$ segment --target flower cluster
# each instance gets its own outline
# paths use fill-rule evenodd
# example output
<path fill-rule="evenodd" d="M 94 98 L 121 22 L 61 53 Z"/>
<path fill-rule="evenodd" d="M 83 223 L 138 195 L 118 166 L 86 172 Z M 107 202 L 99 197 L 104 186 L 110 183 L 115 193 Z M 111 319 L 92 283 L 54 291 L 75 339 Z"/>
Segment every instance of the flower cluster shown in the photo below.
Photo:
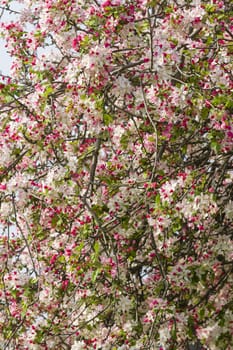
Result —
<path fill-rule="evenodd" d="M 13 60 L 9 76 L 1 75 L 0 96 L 0 296 L 0 347 L 11 350 L 69 349 L 74 350 L 138 350 L 147 349 L 186 350 L 193 345 L 210 350 L 230 350 L 233 346 L 232 276 L 233 256 L 232 196 L 233 162 L 232 96 L 233 88 L 232 69 L 232 6 L 228 0 L 177 0 L 158 1 L 136 0 L 20 0 L 19 13 L 14 15 L 13 0 L 3 0 L 1 4 L 2 19 L 11 16 L 12 21 L 1 21 L 0 33 Z"/>

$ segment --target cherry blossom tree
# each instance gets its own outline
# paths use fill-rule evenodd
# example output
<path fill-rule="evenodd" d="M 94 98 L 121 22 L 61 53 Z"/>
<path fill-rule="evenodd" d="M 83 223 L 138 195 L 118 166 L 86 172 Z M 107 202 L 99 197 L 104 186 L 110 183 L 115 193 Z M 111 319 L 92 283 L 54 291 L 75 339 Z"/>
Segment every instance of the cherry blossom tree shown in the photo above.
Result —
<path fill-rule="evenodd" d="M 0 87 L 0 188 L 1 211 L 0 258 L 0 349 L 141 350 L 183 350 L 190 349 L 229 350 L 233 348 L 233 224 L 233 128 L 232 124 L 233 98 L 233 9 L 231 1 L 225 0 L 77 0 L 20 0 L 21 10 L 13 16 L 14 20 L 1 23 L 1 35 L 6 42 L 6 48 L 13 60 L 10 76 L 2 75 Z M 1 15 L 14 11 L 11 0 L 1 0 Z"/>

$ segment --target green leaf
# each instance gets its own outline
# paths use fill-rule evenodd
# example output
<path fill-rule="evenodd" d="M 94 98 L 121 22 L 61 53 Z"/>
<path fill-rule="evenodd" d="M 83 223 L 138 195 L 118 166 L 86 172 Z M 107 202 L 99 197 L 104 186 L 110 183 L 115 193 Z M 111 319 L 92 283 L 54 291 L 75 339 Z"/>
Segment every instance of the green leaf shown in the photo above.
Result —
<path fill-rule="evenodd" d="M 92 282 L 94 283 L 96 280 L 98 276 L 101 271 L 101 268 L 97 268 L 93 273 L 91 279 Z"/>
<path fill-rule="evenodd" d="M 221 149 L 220 143 L 217 141 L 213 140 L 210 145 L 211 145 L 211 148 L 217 153 L 219 153 Z"/>
<path fill-rule="evenodd" d="M 22 316 L 25 316 L 27 312 L 28 308 L 28 306 L 26 300 L 22 300 L 21 304 L 22 310 Z"/>
<path fill-rule="evenodd" d="M 122 135 L 120 141 L 120 143 L 123 149 L 126 150 L 128 146 L 129 140 L 129 138 L 128 133 L 127 135 L 126 133 Z"/>
<path fill-rule="evenodd" d="M 199 313 L 200 320 L 204 319 L 205 315 L 205 308 L 201 308 L 198 313 Z"/>
<path fill-rule="evenodd" d="M 111 124 L 113 120 L 113 116 L 109 114 L 105 113 L 103 115 L 103 121 L 106 126 L 110 125 Z"/>
<path fill-rule="evenodd" d="M 37 333 L 35 338 L 34 341 L 36 344 L 41 344 L 42 340 L 43 342 L 44 336 L 44 331 L 42 330 L 37 330 Z"/>
<path fill-rule="evenodd" d="M 99 254 L 100 249 L 100 245 L 98 241 L 96 241 L 94 245 L 94 251 L 96 256 L 100 255 Z"/>
<path fill-rule="evenodd" d="M 65 255 L 60 255 L 57 259 L 58 262 L 64 264 L 66 260 L 64 256 Z"/>
<path fill-rule="evenodd" d="M 216 8 L 216 6 L 212 4 L 206 4 L 205 8 L 207 13 L 211 13 L 215 12 Z"/>
<path fill-rule="evenodd" d="M 209 114 L 209 108 L 205 107 L 201 110 L 201 116 L 204 120 L 207 119 L 207 118 Z"/>
<path fill-rule="evenodd" d="M 161 203 L 160 194 L 157 194 L 155 198 L 155 201 L 156 207 L 160 207 Z"/>
<path fill-rule="evenodd" d="M 10 291 L 12 296 L 16 299 L 18 294 L 18 290 L 17 289 L 13 289 Z"/>
<path fill-rule="evenodd" d="M 50 85 L 48 85 L 45 90 L 43 94 L 43 97 L 47 98 L 48 97 L 52 94 L 54 90 L 52 86 Z"/>
<path fill-rule="evenodd" d="M 84 242 L 81 242 L 80 245 L 76 246 L 74 250 L 75 252 L 75 254 L 80 254 L 84 246 Z"/>

